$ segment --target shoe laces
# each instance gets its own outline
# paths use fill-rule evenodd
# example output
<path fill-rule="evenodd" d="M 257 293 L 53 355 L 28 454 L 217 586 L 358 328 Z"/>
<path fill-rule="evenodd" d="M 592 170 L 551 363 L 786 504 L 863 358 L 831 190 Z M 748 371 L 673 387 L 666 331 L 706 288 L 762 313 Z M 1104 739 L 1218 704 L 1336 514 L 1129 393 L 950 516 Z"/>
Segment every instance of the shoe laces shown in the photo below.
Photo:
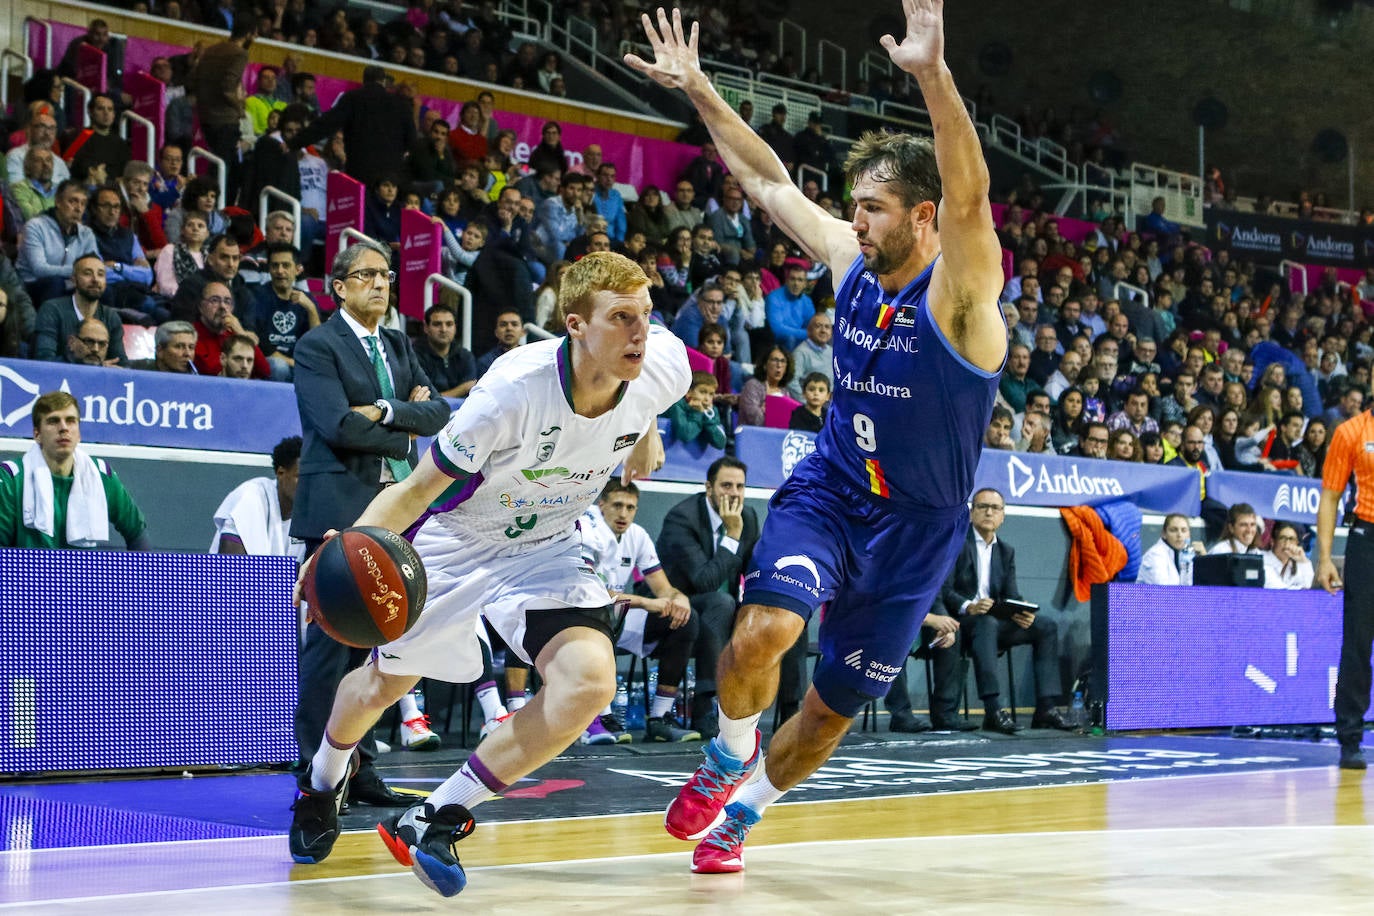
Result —
<path fill-rule="evenodd" d="M 693 789 L 702 796 L 710 798 L 726 790 L 743 772 L 745 768 L 734 769 L 729 767 L 714 753 L 707 753 L 704 764 L 697 772 L 698 777 Z"/>
<path fill-rule="evenodd" d="M 738 814 L 731 814 L 714 830 L 707 837 L 703 842 L 726 852 L 731 852 L 736 848 L 743 844 L 751 826 L 743 816 Z"/>
<path fill-rule="evenodd" d="M 430 718 L 425 714 L 421 714 L 414 718 L 407 720 L 403 723 L 406 727 L 414 731 L 429 730 Z"/>
<path fill-rule="evenodd" d="M 415 821 L 438 829 L 449 834 L 448 848 L 451 854 L 457 859 L 457 843 L 475 831 L 475 821 L 468 809 L 460 805 L 446 805 L 436 811 L 429 805 L 425 805 L 422 811 L 415 814 Z"/>

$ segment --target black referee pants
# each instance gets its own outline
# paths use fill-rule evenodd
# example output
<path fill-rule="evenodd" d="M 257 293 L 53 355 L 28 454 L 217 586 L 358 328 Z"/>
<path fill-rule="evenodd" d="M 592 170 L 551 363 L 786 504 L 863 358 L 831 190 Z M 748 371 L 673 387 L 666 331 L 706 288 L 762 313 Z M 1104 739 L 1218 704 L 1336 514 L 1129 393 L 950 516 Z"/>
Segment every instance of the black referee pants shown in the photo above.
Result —
<path fill-rule="evenodd" d="M 1346 545 L 1343 575 L 1343 638 L 1338 671 L 1334 708 L 1338 739 L 1343 747 L 1358 747 L 1363 735 L 1365 717 L 1370 705 L 1371 683 L 1371 652 L 1374 648 L 1374 524 L 1357 519 L 1350 527 Z"/>

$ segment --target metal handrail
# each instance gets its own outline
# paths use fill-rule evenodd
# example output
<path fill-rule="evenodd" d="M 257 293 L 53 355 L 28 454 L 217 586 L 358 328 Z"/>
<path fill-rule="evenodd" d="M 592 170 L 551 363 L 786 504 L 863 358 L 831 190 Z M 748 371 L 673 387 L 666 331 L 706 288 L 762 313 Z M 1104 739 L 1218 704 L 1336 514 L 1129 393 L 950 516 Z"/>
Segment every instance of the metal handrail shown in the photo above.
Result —
<path fill-rule="evenodd" d="M 1121 301 L 1120 291 L 1124 289 L 1130 292 L 1137 294 L 1137 297 L 1143 298 L 1144 304 L 1147 310 L 1150 306 L 1151 297 L 1148 291 L 1138 286 L 1122 281 L 1114 284 L 1113 289 L 1113 297 Z"/>
<path fill-rule="evenodd" d="M 819 181 L 821 190 L 828 192 L 828 173 L 823 169 L 803 163 L 799 165 L 796 170 L 796 178 L 798 187 L 802 186 L 805 181 L 806 172 L 813 172 L 820 176 Z"/>
<path fill-rule="evenodd" d="M 357 241 L 371 243 L 375 245 L 380 245 L 384 244 L 353 227 L 345 227 L 340 233 L 340 242 L 342 247 L 347 247 L 346 243 L 351 239 Z"/>
<path fill-rule="evenodd" d="M 92 90 L 74 79 L 64 76 L 58 78 L 61 84 L 77 92 L 82 97 L 81 112 L 81 127 L 90 127 L 90 103 L 93 96 Z"/>
<path fill-rule="evenodd" d="M 186 169 L 188 175 L 195 175 L 194 164 L 198 159 L 203 159 L 216 166 L 218 176 L 219 206 L 222 208 L 230 204 L 226 201 L 227 187 L 227 165 L 224 160 L 202 147 L 192 147 L 186 158 Z"/>
<path fill-rule="evenodd" d="M 455 293 L 462 303 L 462 316 L 460 322 L 462 347 L 470 351 L 472 344 L 472 296 L 468 289 L 450 278 L 438 273 L 432 273 L 425 278 L 423 290 L 423 305 L 426 316 L 434 303 L 434 291 L 437 286 L 441 286 Z"/>
<path fill-rule="evenodd" d="M 1301 292 L 1305 297 L 1309 292 L 1309 282 L 1305 265 L 1295 261 L 1286 259 L 1281 261 L 1279 265 L 1280 273 L 1289 284 L 1289 288 L 1292 289 L 1292 275 L 1295 271 L 1301 280 Z"/>
<path fill-rule="evenodd" d="M 23 65 L 24 78 L 26 82 L 32 78 L 34 68 L 32 59 L 26 54 L 7 48 L 0 50 L 0 113 L 9 113 L 9 79 L 11 66 L 10 61 L 18 61 Z"/>
<path fill-rule="evenodd" d="M 119 136 L 127 141 L 129 137 L 129 123 L 133 122 L 144 127 L 146 140 L 143 161 L 151 164 L 156 162 L 156 131 L 152 121 L 130 110 L 126 110 L 121 113 L 119 125 Z"/>
<path fill-rule="evenodd" d="M 871 72 L 875 69 L 879 69 L 887 76 L 892 76 L 894 65 L 888 55 L 869 50 L 865 52 L 858 63 L 858 73 L 861 78 L 872 82 Z"/>
<path fill-rule="evenodd" d="M 23 30 L 26 53 L 30 44 L 29 28 L 31 24 L 43 29 L 45 33 L 44 57 L 42 63 L 44 69 L 53 67 L 52 56 L 52 49 L 53 31 L 50 23 L 32 16 L 26 16 L 23 22 Z"/>
<path fill-rule="evenodd" d="M 839 76 L 838 85 L 843 90 L 847 90 L 847 49 L 839 43 L 823 38 L 818 41 L 816 54 L 817 60 L 816 66 L 819 79 L 825 79 L 825 54 L 827 47 L 832 48 L 838 53 L 839 61 Z"/>
<path fill-rule="evenodd" d="M 269 199 L 274 197 L 285 202 L 291 211 L 294 224 L 293 243 L 299 252 L 301 248 L 302 220 L 302 206 L 300 200 L 272 186 L 263 186 L 259 196 L 259 210 L 258 225 L 265 231 L 267 227 L 267 218 L 269 210 Z"/>
<path fill-rule="evenodd" d="M 799 33 L 800 41 L 800 56 L 796 63 L 798 73 L 806 70 L 807 38 L 806 29 L 798 23 L 789 19 L 781 18 L 778 24 L 778 57 L 780 61 L 788 49 L 786 39 L 789 28 L 795 33 Z"/>
<path fill-rule="evenodd" d="M 559 336 L 531 322 L 527 322 L 524 326 L 526 336 L 533 336 L 539 339 L 555 339 Z"/>

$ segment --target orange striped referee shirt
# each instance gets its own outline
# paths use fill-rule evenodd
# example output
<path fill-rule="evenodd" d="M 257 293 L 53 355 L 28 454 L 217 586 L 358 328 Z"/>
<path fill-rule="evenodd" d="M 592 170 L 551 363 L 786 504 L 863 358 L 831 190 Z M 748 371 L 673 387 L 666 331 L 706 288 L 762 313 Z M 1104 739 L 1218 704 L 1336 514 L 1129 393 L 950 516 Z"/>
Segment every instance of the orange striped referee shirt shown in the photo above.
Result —
<path fill-rule="evenodd" d="M 1324 489 L 1343 492 L 1352 473 L 1355 477 L 1357 489 L 1356 514 L 1363 520 L 1374 521 L 1374 413 L 1366 409 L 1356 416 L 1341 423 L 1332 434 L 1323 468 L 1322 484 Z"/>

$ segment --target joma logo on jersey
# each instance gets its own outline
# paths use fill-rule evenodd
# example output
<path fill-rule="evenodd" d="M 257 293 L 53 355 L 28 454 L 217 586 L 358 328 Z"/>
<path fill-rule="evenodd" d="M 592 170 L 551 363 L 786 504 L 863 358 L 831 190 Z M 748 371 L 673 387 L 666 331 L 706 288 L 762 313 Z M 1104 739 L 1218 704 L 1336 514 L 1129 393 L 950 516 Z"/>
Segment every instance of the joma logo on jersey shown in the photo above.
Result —
<path fill-rule="evenodd" d="M 630 433 L 618 437 L 614 442 L 613 447 L 613 451 L 618 451 L 624 448 L 629 447 L 635 444 L 639 437 L 639 433 Z"/>

